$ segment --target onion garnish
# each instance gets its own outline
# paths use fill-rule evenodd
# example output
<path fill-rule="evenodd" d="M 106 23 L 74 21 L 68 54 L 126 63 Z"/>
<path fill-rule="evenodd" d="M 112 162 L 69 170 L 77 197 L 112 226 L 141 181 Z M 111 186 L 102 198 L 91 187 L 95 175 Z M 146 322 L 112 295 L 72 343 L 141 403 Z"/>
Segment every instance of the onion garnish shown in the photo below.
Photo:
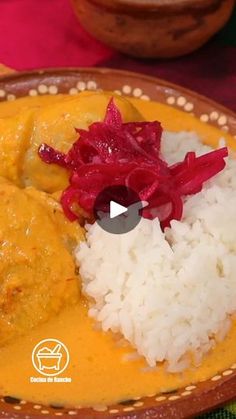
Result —
<path fill-rule="evenodd" d="M 47 164 L 55 164 L 68 170 L 70 174 L 69 185 L 62 193 L 61 202 L 66 217 L 73 222 L 79 218 L 74 208 L 76 204 L 92 217 L 94 204 L 97 196 L 104 188 L 114 185 L 125 185 L 133 189 L 143 201 L 148 201 L 149 205 L 143 209 L 142 214 L 145 218 L 152 219 L 158 217 L 163 229 L 170 226 L 171 220 L 181 220 L 183 212 L 183 196 L 192 195 L 200 192 L 205 182 L 224 169 L 225 165 L 225 159 L 228 155 L 227 147 L 212 151 L 199 157 L 193 152 L 188 152 L 183 161 L 171 166 L 164 161 L 160 153 L 162 130 L 160 122 L 136 122 L 124 123 L 120 112 L 112 98 L 108 105 L 104 121 L 91 124 L 87 130 L 81 129 L 76 129 L 79 137 L 72 146 L 68 153 L 62 153 L 43 143 L 38 150 L 40 158 Z"/>

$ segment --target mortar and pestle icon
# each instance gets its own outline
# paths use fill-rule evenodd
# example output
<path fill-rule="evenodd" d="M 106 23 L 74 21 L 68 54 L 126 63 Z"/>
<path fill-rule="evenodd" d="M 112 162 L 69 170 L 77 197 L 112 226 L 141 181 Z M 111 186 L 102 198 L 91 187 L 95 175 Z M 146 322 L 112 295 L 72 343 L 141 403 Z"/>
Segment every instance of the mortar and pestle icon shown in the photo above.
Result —
<path fill-rule="evenodd" d="M 62 353 L 60 352 L 61 348 L 62 345 L 58 344 L 52 349 L 47 348 L 49 347 L 44 347 L 38 351 L 36 356 L 38 360 L 39 365 L 39 369 L 42 371 L 45 369 L 53 369 L 57 371 L 61 370 L 60 369 L 60 364 L 62 357 Z"/>

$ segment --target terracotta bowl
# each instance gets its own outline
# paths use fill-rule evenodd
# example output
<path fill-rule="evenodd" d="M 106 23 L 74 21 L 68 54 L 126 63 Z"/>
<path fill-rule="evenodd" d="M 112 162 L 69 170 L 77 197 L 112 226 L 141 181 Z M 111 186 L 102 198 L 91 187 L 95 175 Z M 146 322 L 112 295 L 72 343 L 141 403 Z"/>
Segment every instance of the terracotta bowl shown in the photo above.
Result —
<path fill-rule="evenodd" d="M 140 57 L 171 57 L 183 55 L 192 52 L 201 46 L 206 42 L 224 25 L 230 16 L 234 5 L 234 0 L 72 0 L 75 11 L 83 27 L 98 39 L 110 46 L 129 55 Z"/>
<path fill-rule="evenodd" d="M 220 105 L 206 98 L 188 90 L 162 80 L 128 72 L 105 69 L 87 69 L 60 69 L 42 70 L 25 73 L 11 74 L 0 77 L 0 100 L 12 101 L 19 97 L 26 96 L 35 96 L 45 94 L 55 95 L 59 93 L 68 93 L 72 95 L 84 90 L 104 89 L 128 96 L 139 98 L 146 101 L 151 99 L 194 115 L 203 122 L 222 129 L 222 136 L 226 131 L 234 136 L 236 142 L 236 114 Z M 61 406 L 43 406 L 39 404 L 30 403 L 26 400 L 21 400 L 10 394 L 0 398 L 0 418 L 30 419 L 57 418 L 68 419 L 73 417 L 80 419 L 178 419 L 192 417 L 211 409 L 236 398 L 236 362 L 224 371 L 220 371 L 214 376 L 203 382 L 192 383 L 188 386 L 175 391 L 156 394 L 151 394 L 145 398 L 125 401 L 109 406 L 98 406 L 93 409 L 86 409 L 78 407 L 65 408 Z M 7 72 L 6 67 L 3 72 Z"/>

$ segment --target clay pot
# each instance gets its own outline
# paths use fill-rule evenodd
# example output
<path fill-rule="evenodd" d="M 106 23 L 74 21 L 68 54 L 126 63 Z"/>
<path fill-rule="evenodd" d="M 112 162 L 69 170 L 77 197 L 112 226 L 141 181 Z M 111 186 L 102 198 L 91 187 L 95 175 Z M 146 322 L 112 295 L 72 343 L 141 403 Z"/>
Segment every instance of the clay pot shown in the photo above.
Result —
<path fill-rule="evenodd" d="M 201 46 L 206 42 L 226 23 L 230 16 L 234 6 L 234 0 L 72 0 L 75 11 L 83 27 L 96 38 L 108 45 L 116 49 L 129 55 L 140 57 L 172 57 L 187 54 L 195 50 Z"/>

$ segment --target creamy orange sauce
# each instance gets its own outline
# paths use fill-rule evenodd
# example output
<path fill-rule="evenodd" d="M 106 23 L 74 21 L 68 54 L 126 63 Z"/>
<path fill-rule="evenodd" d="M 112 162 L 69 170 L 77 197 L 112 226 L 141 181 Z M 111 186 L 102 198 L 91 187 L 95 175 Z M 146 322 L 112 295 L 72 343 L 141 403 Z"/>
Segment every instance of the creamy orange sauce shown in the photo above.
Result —
<path fill-rule="evenodd" d="M 206 357 L 200 367 L 187 370 L 181 374 L 168 374 L 162 366 L 153 372 L 146 370 L 147 366 L 143 359 L 127 360 L 136 352 L 130 347 L 121 347 L 111 334 L 102 332 L 96 329 L 92 320 L 88 318 L 86 308 L 82 303 L 77 306 L 66 310 L 57 317 L 33 331 L 30 335 L 19 339 L 7 347 L 0 349 L 0 393 L 19 397 L 39 403 L 74 406 L 107 405 L 115 402 L 156 393 L 160 391 L 172 390 L 176 388 L 206 379 L 231 366 L 236 360 L 236 323 L 231 330 L 227 338 L 216 346 Z M 31 358 L 33 348 L 39 341 L 47 338 L 56 338 L 63 342 L 67 347 L 70 353 L 70 360 L 67 370 L 60 376 L 73 378 L 71 383 L 30 383 L 30 376 L 37 377 L 41 375 L 33 369 Z"/>
<path fill-rule="evenodd" d="M 115 402 L 174 389 L 206 379 L 229 367 L 236 362 L 236 321 L 233 325 L 226 339 L 218 344 L 204 359 L 202 363 L 198 368 L 192 367 L 180 374 L 168 374 L 163 366 L 159 366 L 155 371 L 148 370 L 145 361 L 140 358 L 132 359 L 135 352 L 130 346 L 124 346 L 110 333 L 104 333 L 97 329 L 94 323 L 87 315 L 87 309 L 85 301 L 80 301 L 77 305 L 64 309 L 61 313 L 44 324 L 39 326 L 26 336 L 17 338 L 11 343 L 0 349 L 0 394 L 9 395 L 40 403 L 74 406 L 85 406 L 110 404 Z M 159 119 L 162 123 L 164 128 L 177 131 L 184 130 L 196 131 L 206 143 L 216 146 L 220 137 L 225 137 L 231 147 L 236 149 L 233 138 L 219 130 L 201 122 L 192 116 L 158 103 L 150 103 L 134 99 L 132 102 L 144 116 L 148 120 Z M 70 353 L 70 361 L 68 367 L 60 376 L 72 378 L 72 383 L 30 383 L 30 377 L 36 377 L 40 375 L 33 367 L 31 357 L 34 346 L 40 341 L 47 338 L 53 338 L 58 339 L 66 345 Z M 32 104 L 40 107 L 40 97 Z M 28 104 L 26 98 L 24 103 Z"/>

